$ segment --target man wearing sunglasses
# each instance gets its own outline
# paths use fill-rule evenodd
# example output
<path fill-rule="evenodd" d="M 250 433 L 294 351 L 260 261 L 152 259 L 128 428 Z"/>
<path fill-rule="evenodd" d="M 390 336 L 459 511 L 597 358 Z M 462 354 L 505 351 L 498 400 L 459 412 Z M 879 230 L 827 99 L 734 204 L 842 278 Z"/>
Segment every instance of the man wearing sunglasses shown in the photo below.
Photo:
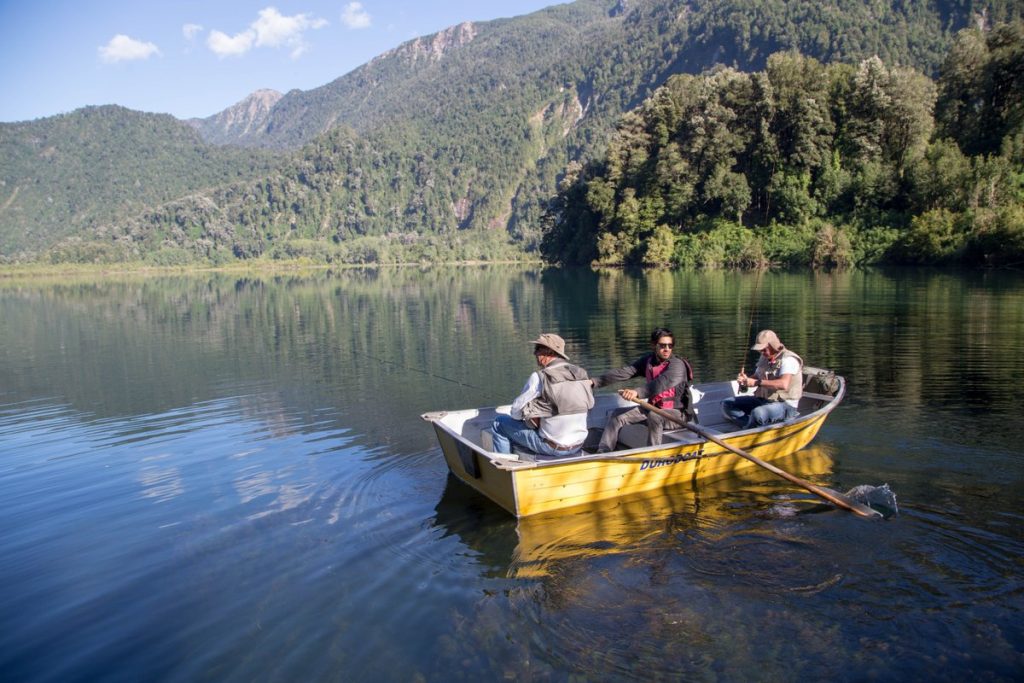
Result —
<path fill-rule="evenodd" d="M 622 389 L 618 393 L 627 400 L 639 398 L 647 399 L 650 404 L 689 421 L 693 419 L 689 388 L 693 378 L 692 368 L 688 361 L 674 354 L 674 334 L 668 329 L 659 327 L 653 331 L 650 338 L 652 350 L 628 365 L 607 372 L 592 381 L 595 388 L 644 376 L 646 383 L 637 389 Z M 648 429 L 648 445 L 660 445 L 667 420 L 660 415 L 642 410 L 639 406 L 620 408 L 611 414 L 605 427 L 598 448 L 598 452 L 609 452 L 616 449 L 619 432 L 625 425 L 646 422 Z"/>

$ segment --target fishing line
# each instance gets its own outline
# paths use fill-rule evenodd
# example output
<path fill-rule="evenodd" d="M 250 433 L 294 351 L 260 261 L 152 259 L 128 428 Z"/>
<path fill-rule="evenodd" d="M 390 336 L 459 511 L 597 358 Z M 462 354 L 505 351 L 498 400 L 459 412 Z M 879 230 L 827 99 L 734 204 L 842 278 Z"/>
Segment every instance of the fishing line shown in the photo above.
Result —
<path fill-rule="evenodd" d="M 352 350 L 352 354 L 359 356 L 363 356 L 382 363 L 390 364 L 402 369 L 412 372 L 417 372 L 438 379 L 462 386 L 475 389 L 479 391 L 484 391 L 489 392 L 490 390 L 447 377 L 433 373 L 417 368 L 410 367 L 397 362 L 373 356 L 369 354 Z"/>
<path fill-rule="evenodd" d="M 743 372 L 745 367 L 745 363 L 748 352 L 746 345 L 751 339 L 752 326 L 757 306 L 757 294 L 762 273 L 764 268 L 759 268 L 755 281 L 755 284 L 752 296 L 750 315 L 748 323 L 748 331 L 745 340 L 742 358 L 741 359 L 740 371 Z"/>

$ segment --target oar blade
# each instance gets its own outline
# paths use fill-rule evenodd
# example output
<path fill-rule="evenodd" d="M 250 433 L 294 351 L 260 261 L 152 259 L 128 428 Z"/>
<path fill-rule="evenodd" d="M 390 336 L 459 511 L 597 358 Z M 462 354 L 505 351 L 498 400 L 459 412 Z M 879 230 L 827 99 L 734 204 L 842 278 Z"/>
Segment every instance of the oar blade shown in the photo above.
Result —
<path fill-rule="evenodd" d="M 886 519 L 899 513 L 896 494 L 886 483 L 877 486 L 864 484 L 856 486 L 845 493 L 846 497 L 868 506 L 880 513 Z"/>
<path fill-rule="evenodd" d="M 828 502 L 844 507 L 850 511 L 862 517 L 872 519 L 884 519 L 885 515 L 872 507 L 856 500 L 848 495 L 826 487 L 819 487 L 835 499 Z"/>

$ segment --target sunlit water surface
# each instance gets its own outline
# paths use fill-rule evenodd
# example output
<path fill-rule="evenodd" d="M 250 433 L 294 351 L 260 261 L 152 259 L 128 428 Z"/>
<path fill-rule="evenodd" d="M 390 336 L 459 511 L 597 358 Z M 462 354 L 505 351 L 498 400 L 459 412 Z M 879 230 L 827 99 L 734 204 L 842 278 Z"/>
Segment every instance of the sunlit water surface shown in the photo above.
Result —
<path fill-rule="evenodd" d="M 1019 388 L 1024 377 L 1024 277 L 1015 274 L 849 273 L 832 275 L 642 274 L 456 268 L 427 270 L 357 271 L 259 278 L 225 276 L 0 283 L 0 678 L 7 681 L 498 680 L 1020 680 L 1024 671 L 1024 465 Z M 651 327 L 670 325 L 701 379 L 732 377 L 747 356 L 750 328 L 771 327 L 811 364 L 832 367 L 849 379 L 849 395 L 808 449 L 779 464 L 802 477 L 838 489 L 888 483 L 899 498 L 900 514 L 871 523 L 826 506 L 769 473 L 619 500 L 518 522 L 450 477 L 422 412 L 508 402 L 531 368 L 529 339 L 542 330 L 562 333 L 574 359 L 598 373 L 642 352 Z"/>

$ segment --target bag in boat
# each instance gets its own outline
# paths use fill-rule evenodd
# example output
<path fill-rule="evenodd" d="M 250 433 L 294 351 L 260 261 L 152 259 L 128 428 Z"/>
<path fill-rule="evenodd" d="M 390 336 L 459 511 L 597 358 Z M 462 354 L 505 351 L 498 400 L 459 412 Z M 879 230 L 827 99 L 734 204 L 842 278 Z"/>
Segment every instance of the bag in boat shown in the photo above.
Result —
<path fill-rule="evenodd" d="M 834 396 L 840 386 L 840 382 L 833 371 L 813 367 L 805 366 L 804 371 L 805 376 L 804 391 L 812 393 L 824 394 Z"/>

